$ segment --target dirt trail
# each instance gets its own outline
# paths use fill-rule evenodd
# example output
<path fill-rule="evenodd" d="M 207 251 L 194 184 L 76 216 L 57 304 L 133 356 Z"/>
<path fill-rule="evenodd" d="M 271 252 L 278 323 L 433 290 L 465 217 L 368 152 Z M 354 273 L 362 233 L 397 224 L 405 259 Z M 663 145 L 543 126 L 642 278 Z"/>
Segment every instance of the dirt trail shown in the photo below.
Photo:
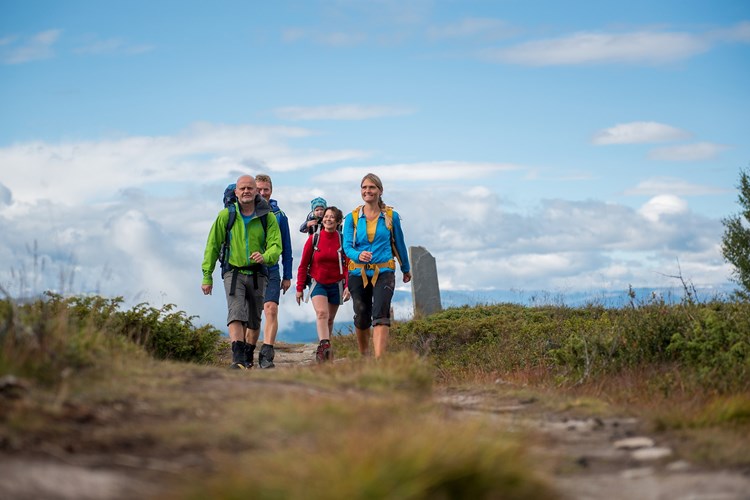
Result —
<path fill-rule="evenodd" d="M 734 471 L 707 471 L 674 457 L 669 444 L 657 442 L 640 432 L 640 421 L 628 418 L 598 418 L 574 419 L 562 413 L 541 410 L 541 402 L 533 398 L 520 399 L 491 392 L 466 389 L 462 390 L 438 390 L 434 395 L 435 401 L 460 418 L 488 418 L 504 428 L 531 436 L 528 444 L 531 454 L 556 465 L 549 480 L 564 497 L 569 499 L 712 500 L 750 500 L 750 476 Z M 17 499 L 107 499 L 141 498 L 156 495 L 164 478 L 188 469 L 195 470 L 212 466 L 207 458 L 196 453 L 163 460 L 139 456 L 137 449 L 118 453 L 84 454 L 69 453 L 64 449 L 39 445 L 35 453 L 21 456 L 1 451 L 7 448 L 0 442 L 0 498 Z M 275 362 L 278 370 L 313 363 L 316 344 L 278 344 Z M 225 390 L 226 378 L 213 378 L 209 375 L 193 382 L 199 391 L 207 392 Z M 282 389 L 310 391 L 309 387 L 285 383 Z M 237 378 L 236 384 L 248 384 L 247 380 Z M 84 410 L 79 418 L 87 418 Z"/>
<path fill-rule="evenodd" d="M 538 437 L 529 444 L 533 453 L 553 460 L 558 466 L 550 479 L 555 488 L 567 498 L 573 499 L 640 500 L 750 500 L 750 476 L 734 471 L 704 471 L 685 461 L 674 458 L 668 443 L 660 443 L 640 432 L 641 422 L 632 418 L 605 418 L 591 417 L 583 419 L 570 418 L 556 412 L 540 412 L 534 408 L 536 400 L 498 400 L 491 396 L 463 391 L 437 395 L 438 401 L 469 418 L 473 416 L 490 417 L 507 429 L 529 432 Z"/>

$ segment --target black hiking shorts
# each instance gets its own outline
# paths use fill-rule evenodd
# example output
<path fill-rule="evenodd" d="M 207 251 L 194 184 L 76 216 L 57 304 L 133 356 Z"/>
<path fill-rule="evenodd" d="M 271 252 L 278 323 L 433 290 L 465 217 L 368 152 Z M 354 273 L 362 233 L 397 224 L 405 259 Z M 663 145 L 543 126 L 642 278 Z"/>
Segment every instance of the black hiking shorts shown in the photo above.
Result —
<path fill-rule="evenodd" d="M 369 281 L 367 287 L 363 286 L 362 277 L 357 275 L 349 275 L 348 287 L 353 301 L 354 317 L 354 323 L 355 327 L 362 330 L 367 329 L 372 325 L 377 326 L 381 325 L 390 326 L 391 322 L 390 309 L 395 286 L 395 272 L 385 272 L 381 271 L 374 286 Z"/>

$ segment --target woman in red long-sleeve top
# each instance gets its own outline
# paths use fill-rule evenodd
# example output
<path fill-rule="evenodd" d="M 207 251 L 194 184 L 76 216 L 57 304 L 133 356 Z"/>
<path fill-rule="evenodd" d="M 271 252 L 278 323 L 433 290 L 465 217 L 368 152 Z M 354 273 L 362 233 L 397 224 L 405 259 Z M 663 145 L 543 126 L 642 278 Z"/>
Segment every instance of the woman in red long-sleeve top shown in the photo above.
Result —
<path fill-rule="evenodd" d="M 298 305 L 302 301 L 309 271 L 310 278 L 310 295 L 316 314 L 316 325 L 319 343 L 316 353 L 316 362 L 323 362 L 332 359 L 332 355 L 330 342 L 335 316 L 340 305 L 350 298 L 348 287 L 348 262 L 343 252 L 342 236 L 339 230 L 344 215 L 336 206 L 326 207 L 322 222 L 322 230 L 318 233 L 309 236 L 304 247 L 297 275 L 296 298 Z"/>

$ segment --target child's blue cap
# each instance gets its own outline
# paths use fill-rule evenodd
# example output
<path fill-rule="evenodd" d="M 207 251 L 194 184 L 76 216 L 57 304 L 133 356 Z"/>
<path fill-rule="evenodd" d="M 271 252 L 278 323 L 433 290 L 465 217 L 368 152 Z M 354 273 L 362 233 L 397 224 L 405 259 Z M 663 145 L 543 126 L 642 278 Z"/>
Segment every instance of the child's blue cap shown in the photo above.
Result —
<path fill-rule="evenodd" d="M 327 204 L 326 200 L 321 197 L 315 197 L 311 202 L 311 210 L 314 210 L 313 211 L 318 207 L 320 207 L 327 208 Z"/>

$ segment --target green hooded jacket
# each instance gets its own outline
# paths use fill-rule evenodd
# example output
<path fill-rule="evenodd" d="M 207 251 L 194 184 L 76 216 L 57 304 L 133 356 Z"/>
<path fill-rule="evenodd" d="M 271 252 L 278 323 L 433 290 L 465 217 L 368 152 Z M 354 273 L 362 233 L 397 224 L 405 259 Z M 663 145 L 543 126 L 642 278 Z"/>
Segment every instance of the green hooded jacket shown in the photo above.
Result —
<path fill-rule="evenodd" d="M 240 205 L 235 201 L 237 216 L 234 224 L 230 232 L 229 263 L 235 267 L 245 267 L 256 263 L 249 258 L 256 250 L 264 256 L 264 266 L 271 266 L 277 263 L 282 251 L 282 244 L 281 233 L 275 216 L 266 217 L 267 221 L 267 230 L 265 236 L 260 217 L 271 212 L 269 204 L 259 195 L 255 196 L 255 215 L 246 225 L 240 211 Z M 202 284 L 207 285 L 213 285 L 213 272 L 226 236 L 226 228 L 229 217 L 229 208 L 224 208 L 219 213 L 208 235 L 202 266 L 203 277 Z M 252 271 L 243 271 L 242 272 L 251 275 Z"/>

